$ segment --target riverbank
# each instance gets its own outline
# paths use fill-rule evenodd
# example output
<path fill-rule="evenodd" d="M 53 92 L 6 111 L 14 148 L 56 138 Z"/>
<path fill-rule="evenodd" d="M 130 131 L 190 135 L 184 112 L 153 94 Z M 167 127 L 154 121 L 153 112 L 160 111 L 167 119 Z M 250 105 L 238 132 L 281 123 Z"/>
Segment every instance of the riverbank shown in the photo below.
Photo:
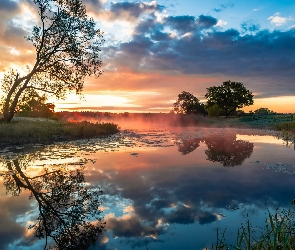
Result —
<path fill-rule="evenodd" d="M 6 146 L 31 144 L 34 143 L 49 144 L 53 142 L 60 141 L 65 141 L 79 139 L 83 139 L 99 137 L 103 137 L 114 134 L 119 132 L 119 126 L 113 123 L 91 123 L 86 121 L 80 122 L 64 122 L 47 119 L 37 118 L 15 118 L 12 122 L 8 123 L 0 123 L 0 147 Z"/>
<path fill-rule="evenodd" d="M 64 141 L 89 138 L 104 137 L 119 132 L 119 127 L 123 129 L 166 129 L 178 127 L 228 128 L 255 129 L 282 131 L 282 136 L 288 140 L 294 139 L 295 123 L 292 116 L 282 116 L 282 115 L 258 117 L 259 116 L 252 116 L 229 118 L 219 117 L 221 118 L 211 118 L 198 115 L 151 114 L 129 114 L 128 116 L 110 115 L 106 117 L 93 117 L 85 116 L 84 115 L 66 117 L 60 116 L 58 120 L 54 120 L 42 118 L 15 117 L 11 123 L 0 123 L 0 146 L 21 145 L 36 143 L 47 144 L 58 141 Z"/>

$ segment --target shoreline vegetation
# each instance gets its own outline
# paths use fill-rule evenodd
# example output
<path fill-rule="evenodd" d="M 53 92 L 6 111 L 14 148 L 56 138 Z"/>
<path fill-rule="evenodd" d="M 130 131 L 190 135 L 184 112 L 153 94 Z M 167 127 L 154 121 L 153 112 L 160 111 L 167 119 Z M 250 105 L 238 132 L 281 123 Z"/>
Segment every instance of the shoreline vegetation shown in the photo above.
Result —
<path fill-rule="evenodd" d="M 41 144 L 49 144 L 55 142 L 83 139 L 88 139 L 98 137 L 105 137 L 119 132 L 119 126 L 113 123 L 94 123 L 85 121 L 77 122 L 66 122 L 42 118 L 38 118 L 16 117 L 11 123 L 0 123 L 0 147 L 15 146 L 19 146 L 27 144 L 32 144 L 36 143 Z"/>
<path fill-rule="evenodd" d="M 0 123 L 0 147 L 6 146 L 30 144 L 36 143 L 47 144 L 59 141 L 65 141 L 81 139 L 88 139 L 98 137 L 105 137 L 119 132 L 121 126 L 137 129 L 151 127 L 155 128 L 172 127 L 185 127 L 190 126 L 197 127 L 220 128 L 255 129 L 273 130 L 280 131 L 283 139 L 295 141 L 295 115 L 283 115 L 279 114 L 262 116 L 254 115 L 246 115 L 239 117 L 224 118 L 226 117 L 212 118 L 201 115 L 192 115 L 156 113 L 127 113 L 117 114 L 106 112 L 60 112 L 54 114 L 53 119 L 45 118 L 37 118 L 16 116 L 11 123 Z"/>

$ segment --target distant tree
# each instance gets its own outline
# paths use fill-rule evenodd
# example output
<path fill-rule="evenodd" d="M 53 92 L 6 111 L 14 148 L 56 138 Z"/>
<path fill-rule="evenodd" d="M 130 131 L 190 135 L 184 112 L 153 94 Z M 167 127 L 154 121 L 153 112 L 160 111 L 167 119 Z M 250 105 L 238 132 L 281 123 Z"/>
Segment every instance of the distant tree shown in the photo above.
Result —
<path fill-rule="evenodd" d="M 204 113 L 205 111 L 204 105 L 199 102 L 199 99 L 190 93 L 185 91 L 182 92 L 182 93 L 178 95 L 178 100 L 174 103 L 174 107 L 173 109 L 175 113 L 180 114 L 191 114 Z"/>
<path fill-rule="evenodd" d="M 22 103 L 19 107 L 19 114 L 25 116 L 34 117 L 38 117 L 49 118 L 54 114 L 54 110 L 55 106 L 53 103 L 46 103 L 47 99 L 45 95 L 41 96 L 39 96 L 37 92 L 33 94 L 32 93 L 29 100 L 25 99 L 27 101 L 25 102 L 20 102 Z"/>
<path fill-rule="evenodd" d="M 96 25 L 93 19 L 87 16 L 85 7 L 82 0 L 32 0 L 39 8 L 40 26 L 33 26 L 32 35 L 27 38 L 34 46 L 36 50 L 36 61 L 26 74 L 22 75 L 18 72 L 12 70 L 6 73 L 2 81 L 2 89 L 5 95 L 2 99 L 3 105 L 3 121 L 10 122 L 14 115 L 20 99 L 28 95 L 31 90 L 49 94 L 62 99 L 69 91 L 74 91 L 78 94 L 82 92 L 84 83 L 85 77 L 93 75 L 99 76 L 101 73 L 100 46 L 103 40 L 101 31 L 95 27 Z"/>
<path fill-rule="evenodd" d="M 227 117 L 233 112 L 240 108 L 243 108 L 244 106 L 248 106 L 253 104 L 253 97 L 252 93 L 244 87 L 243 83 L 237 82 L 226 81 L 220 86 L 215 86 L 207 88 L 207 92 L 205 96 L 208 100 L 207 103 L 207 107 L 209 108 L 215 105 L 219 107 L 222 113 Z"/>
<path fill-rule="evenodd" d="M 275 112 L 270 110 L 267 108 L 260 108 L 258 109 L 257 109 L 253 112 L 257 115 L 269 115 L 276 114 Z"/>

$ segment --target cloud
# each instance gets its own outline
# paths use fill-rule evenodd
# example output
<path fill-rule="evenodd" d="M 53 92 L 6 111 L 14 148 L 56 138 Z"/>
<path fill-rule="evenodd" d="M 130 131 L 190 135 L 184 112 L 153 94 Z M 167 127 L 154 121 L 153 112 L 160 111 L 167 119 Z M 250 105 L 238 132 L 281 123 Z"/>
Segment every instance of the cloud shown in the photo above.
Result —
<path fill-rule="evenodd" d="M 111 2 L 110 7 L 110 9 L 108 9 L 102 10 L 97 13 L 93 13 L 98 17 L 110 21 L 122 20 L 132 22 L 136 21 L 137 22 L 139 18 L 143 15 L 146 15 L 157 12 L 161 12 L 165 10 L 165 7 L 160 5 L 155 2 L 157 1 L 147 2 L 129 2 L 123 1 L 125 2 Z"/>
<path fill-rule="evenodd" d="M 221 12 L 226 9 L 229 8 L 233 8 L 234 7 L 234 3 L 229 3 L 227 4 L 221 4 L 219 7 L 212 9 L 216 12 Z"/>
<path fill-rule="evenodd" d="M 278 12 L 273 15 L 267 18 L 269 21 L 270 19 L 270 22 L 276 26 L 281 26 L 287 22 L 288 21 L 293 19 L 289 17 L 288 18 L 284 17 L 281 17 L 279 12 Z"/>
<path fill-rule="evenodd" d="M 99 11 L 106 2 L 106 0 L 84 0 L 83 2 L 86 6 L 87 9 L 91 9 L 93 11 Z"/>
<path fill-rule="evenodd" d="M 154 12 L 159 10 L 160 11 L 164 9 L 164 7 L 157 4 L 156 1 L 153 1 L 149 3 L 143 2 L 117 2 L 119 3 L 112 2 L 111 4 L 110 11 L 116 15 L 117 16 L 128 14 L 126 15 L 132 18 L 138 18 L 141 14 L 146 13 Z"/>
<path fill-rule="evenodd" d="M 10 20 L 20 12 L 20 6 L 15 1 L 7 0 L 1 0 L 0 3 L 0 14 L 1 18 L 0 23 L 0 37 L 5 31 L 7 27 L 7 23 L 12 21 Z"/>
<path fill-rule="evenodd" d="M 206 27 L 204 28 L 209 28 L 217 24 L 218 22 L 219 21 L 215 18 L 211 16 L 208 16 L 200 15 L 198 19 L 198 23 L 202 26 Z"/>
<path fill-rule="evenodd" d="M 252 21 L 246 21 L 248 22 L 244 22 L 241 24 L 241 28 L 244 33 L 250 33 L 259 31 L 260 27 L 259 24 L 257 24 Z"/>
<path fill-rule="evenodd" d="M 278 94 L 283 95 L 288 95 L 295 91 L 295 87 L 292 80 L 295 76 L 294 70 L 295 64 L 295 50 L 293 45 L 295 41 L 295 30 L 279 31 L 260 30 L 258 24 L 248 21 L 241 24 L 242 29 L 241 33 L 235 29 L 220 30 L 217 26 L 219 22 L 214 17 L 202 15 L 196 18 L 192 16 L 170 16 L 165 19 L 165 22 L 158 22 L 155 18 L 145 23 L 145 29 L 140 22 L 136 29 L 142 31 L 136 33 L 130 41 L 122 43 L 117 47 L 112 47 L 109 64 L 117 68 L 128 67 L 136 72 L 172 71 L 179 72 L 184 75 L 188 74 L 201 75 L 226 75 L 240 79 L 246 79 L 251 78 L 251 82 L 256 77 L 265 81 L 270 81 L 269 84 L 273 88 L 273 92 L 269 92 L 261 91 L 270 96 Z M 258 84 L 253 82 L 254 92 L 262 87 Z M 280 87 L 278 83 L 283 82 L 288 86 L 284 89 Z M 171 35 L 174 29 L 177 35 Z M 107 47 L 104 51 L 108 54 Z"/>

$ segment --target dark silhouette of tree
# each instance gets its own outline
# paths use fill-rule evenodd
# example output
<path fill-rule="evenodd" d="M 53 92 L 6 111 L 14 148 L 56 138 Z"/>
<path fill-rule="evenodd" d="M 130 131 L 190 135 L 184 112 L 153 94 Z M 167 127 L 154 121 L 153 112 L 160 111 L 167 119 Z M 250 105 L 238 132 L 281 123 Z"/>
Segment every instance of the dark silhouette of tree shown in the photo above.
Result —
<path fill-rule="evenodd" d="M 178 95 L 178 100 L 174 103 L 174 107 L 173 109 L 175 113 L 180 114 L 195 114 L 200 113 L 204 114 L 205 111 L 204 106 L 203 104 L 200 104 L 199 100 L 195 96 L 188 92 L 183 91 L 182 93 Z"/>
<path fill-rule="evenodd" d="M 217 105 L 223 114 L 227 117 L 233 112 L 240 108 L 243 108 L 244 106 L 248 106 L 253 104 L 253 97 L 252 93 L 244 87 L 243 83 L 237 82 L 226 81 L 220 86 L 215 86 L 207 88 L 207 92 L 205 96 L 208 100 L 206 106 L 208 110 L 215 105 Z"/>
<path fill-rule="evenodd" d="M 274 111 L 270 110 L 267 108 L 258 108 L 260 109 L 256 109 L 254 112 L 254 114 L 259 115 L 272 115 L 276 114 Z"/>
<path fill-rule="evenodd" d="M 53 103 L 46 103 L 47 99 L 45 95 L 41 96 L 37 93 L 36 92 L 31 94 L 29 98 L 25 98 L 25 100 L 20 106 L 19 104 L 19 109 L 18 113 L 23 116 L 48 118 L 50 117 L 54 114 L 54 110 L 55 106 Z"/>
<path fill-rule="evenodd" d="M 34 230 L 35 237 L 40 239 L 45 237 L 46 243 L 44 249 L 57 249 L 63 250 L 70 249 L 89 249 L 90 246 L 95 244 L 98 237 L 103 231 L 104 227 L 104 223 L 98 215 L 102 212 L 98 209 L 101 203 L 100 196 L 103 192 L 98 189 L 92 190 L 88 189 L 85 182 L 82 165 L 77 170 L 72 170 L 60 165 L 53 165 L 43 168 L 43 172 L 36 176 L 30 176 L 26 174 L 26 167 L 30 160 L 29 158 L 21 160 L 6 160 L 7 174 L 2 174 L 4 177 L 4 184 L 8 192 L 17 197 L 23 189 L 31 191 L 30 198 L 35 198 L 39 207 L 39 215 L 34 224 L 29 227 Z M 49 237 L 53 239 L 56 244 L 53 248 L 48 241 Z"/>
<path fill-rule="evenodd" d="M 27 97 L 32 90 L 37 92 L 49 94 L 61 99 L 69 92 L 74 91 L 78 94 L 82 93 L 85 77 L 93 75 L 99 76 L 103 72 L 100 70 L 101 62 L 99 55 L 102 41 L 102 34 L 99 29 L 95 28 L 95 21 L 87 16 L 85 7 L 82 0 L 33 0 L 38 7 L 41 26 L 33 26 L 32 35 L 27 38 L 34 46 L 36 50 L 36 60 L 33 67 L 24 75 L 12 70 L 5 74 L 2 83 L 2 89 L 5 94 L 2 99 L 3 103 L 3 121 L 10 122 L 13 117 L 20 99 Z"/>
<path fill-rule="evenodd" d="M 193 139 L 181 141 L 183 142 L 180 144 L 178 144 L 178 151 L 182 153 L 182 155 L 186 155 L 192 152 L 201 145 L 200 144 L 201 139 L 199 138 L 195 138 Z"/>
<path fill-rule="evenodd" d="M 205 152 L 208 160 L 221 163 L 224 167 L 232 167 L 241 165 L 245 160 L 245 159 L 250 157 L 253 152 L 254 144 L 247 141 L 240 140 L 236 140 L 236 134 L 227 134 L 223 135 L 213 135 L 205 137 L 204 141 L 208 148 Z"/>

